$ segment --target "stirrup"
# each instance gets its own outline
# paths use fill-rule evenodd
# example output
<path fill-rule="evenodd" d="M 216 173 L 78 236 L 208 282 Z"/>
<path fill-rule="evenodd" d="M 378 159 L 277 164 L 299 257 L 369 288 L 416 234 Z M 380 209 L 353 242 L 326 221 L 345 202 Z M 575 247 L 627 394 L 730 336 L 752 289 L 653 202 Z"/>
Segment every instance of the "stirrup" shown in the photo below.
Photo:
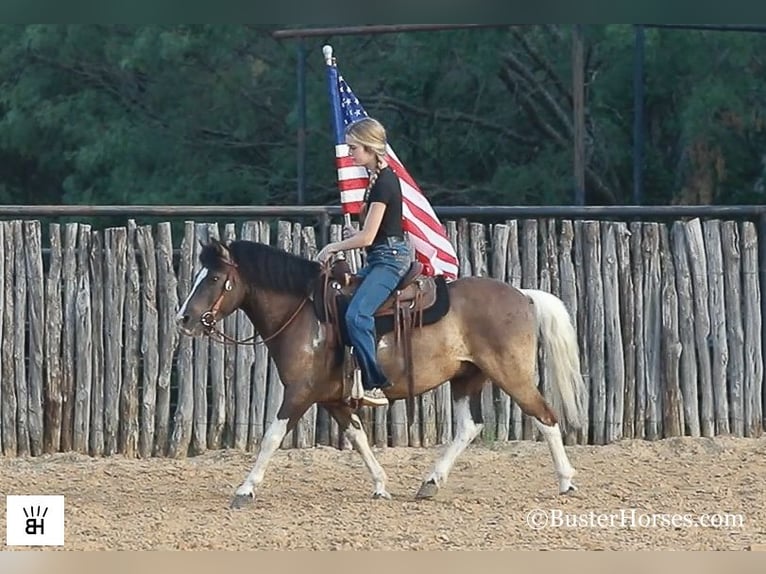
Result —
<path fill-rule="evenodd" d="M 356 367 L 353 372 L 353 381 L 351 393 L 351 397 L 355 400 L 359 400 L 363 398 L 364 394 L 364 389 L 362 385 L 362 381 L 361 370 Z"/>

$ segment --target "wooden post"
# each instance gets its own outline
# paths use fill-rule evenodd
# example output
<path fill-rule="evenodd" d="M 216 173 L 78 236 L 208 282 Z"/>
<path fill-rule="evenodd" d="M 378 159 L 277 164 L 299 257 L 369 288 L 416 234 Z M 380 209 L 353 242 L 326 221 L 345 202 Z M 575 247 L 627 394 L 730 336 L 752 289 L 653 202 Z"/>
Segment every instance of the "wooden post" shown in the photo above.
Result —
<path fill-rule="evenodd" d="M 91 401 L 89 451 L 92 456 L 103 456 L 105 443 L 104 427 L 105 371 L 105 346 L 104 339 L 105 335 L 104 294 L 105 277 L 104 264 L 104 238 L 102 232 L 92 231 L 90 239 L 89 262 L 90 275 L 92 279 L 91 294 L 91 329 L 92 351 L 91 359 L 92 369 Z"/>
<path fill-rule="evenodd" d="M 25 330 L 18 327 L 24 324 L 26 319 L 27 293 L 27 278 L 25 266 L 24 241 L 22 222 L 17 220 L 12 222 L 12 227 L 14 238 L 14 256 L 16 264 L 15 269 L 16 280 L 14 294 L 15 300 L 13 325 L 18 326 L 14 330 L 14 345 L 17 351 L 14 355 L 16 381 L 17 415 L 18 453 L 21 457 L 31 455 L 29 425 L 29 393 L 25 355 L 26 337 Z"/>
<path fill-rule="evenodd" d="M 582 328 L 578 323 L 578 310 L 577 279 L 573 259 L 574 237 L 574 227 L 571 220 L 563 220 L 561 224 L 561 230 L 559 240 L 559 272 L 560 296 L 570 314 L 576 333 Z M 574 429 L 567 429 L 564 438 L 565 443 L 569 445 L 576 444 L 578 431 Z M 584 431 L 587 435 L 587 427 Z"/>
<path fill-rule="evenodd" d="M 742 255 L 744 338 L 744 361 L 747 366 L 744 375 L 744 386 L 745 402 L 744 406 L 745 434 L 749 437 L 760 437 L 764 427 L 762 401 L 764 397 L 762 390 L 763 372 L 762 339 L 762 325 L 760 284 L 759 279 L 759 240 L 757 226 L 752 222 L 743 222 L 741 243 Z"/>
<path fill-rule="evenodd" d="M 728 367 L 726 375 L 728 382 L 731 432 L 736 436 L 741 437 L 745 436 L 745 426 L 744 407 L 745 401 L 744 388 L 745 374 L 744 351 L 744 335 L 742 315 L 743 302 L 741 257 L 740 252 L 740 239 L 737 223 L 733 221 L 726 221 L 721 228 L 721 234 L 724 272 L 726 332 L 726 341 L 728 348 Z"/>
<path fill-rule="evenodd" d="M 667 226 L 663 223 L 660 227 L 660 249 L 662 269 L 661 292 L 662 335 L 661 340 L 662 371 L 664 386 L 664 391 L 662 395 L 663 407 L 663 433 L 665 437 L 683 436 L 685 426 L 679 375 L 679 369 L 681 349 L 678 314 L 678 297 L 676 287 L 676 276 L 671 243 Z"/>
<path fill-rule="evenodd" d="M 62 276 L 63 288 L 62 358 L 62 382 L 61 386 L 62 400 L 62 423 L 60 449 L 64 452 L 72 451 L 73 446 L 74 392 L 76 340 L 75 336 L 76 322 L 76 295 L 77 291 L 76 268 L 76 261 L 77 223 L 67 223 L 65 227 Z"/>
<path fill-rule="evenodd" d="M 710 355 L 708 344 L 708 338 L 710 334 L 710 328 L 707 261 L 702 230 L 699 219 L 695 219 L 688 222 L 685 227 L 689 261 L 693 288 L 695 341 L 697 353 L 698 377 L 698 386 L 701 397 L 700 404 L 700 420 L 702 436 L 711 437 L 715 435 L 714 407 Z"/>
<path fill-rule="evenodd" d="M 61 395 L 61 339 L 62 335 L 61 276 L 62 250 L 61 245 L 61 224 L 54 223 L 49 226 L 49 264 L 46 282 L 45 321 L 45 362 L 46 378 L 45 391 L 44 452 L 49 453 L 59 452 L 61 436 L 62 396 Z M 5 276 L 4 259 L 0 257 L 0 276 Z M 0 322 L 3 317 L 2 311 L 4 294 L 0 292 Z M 0 248 L 3 244 L 2 235 L 3 226 L 0 226 Z"/>
<path fill-rule="evenodd" d="M 40 222 L 34 221 L 24 221 L 23 229 L 25 244 L 25 252 L 29 310 L 28 325 L 29 336 L 27 345 L 28 361 L 28 413 L 30 448 L 32 456 L 39 456 L 43 451 L 43 372 L 44 350 L 44 281 Z"/>
<path fill-rule="evenodd" d="M 624 390 L 622 402 L 623 406 L 621 437 L 626 438 L 633 438 L 635 422 L 636 374 L 636 334 L 634 330 L 635 318 L 635 295 L 631 265 L 630 242 L 630 232 L 626 223 L 620 222 L 615 224 L 619 293 L 620 318 L 624 375 Z"/>
<path fill-rule="evenodd" d="M 645 438 L 645 418 L 646 364 L 644 330 L 644 285 L 643 228 L 642 222 L 631 222 L 629 226 L 630 230 L 630 249 L 632 265 L 631 266 L 635 306 L 634 318 L 635 348 L 635 392 L 632 397 L 634 406 L 633 417 L 633 438 L 640 439 Z"/>
<path fill-rule="evenodd" d="M 157 391 L 160 349 L 158 324 L 159 320 L 157 284 L 157 261 L 155 245 L 151 226 L 146 225 L 138 228 L 136 234 L 136 244 L 138 256 L 140 276 L 142 277 L 140 297 L 142 322 L 141 327 L 141 352 L 143 359 L 140 411 L 140 428 L 138 450 L 138 455 L 143 458 L 151 457 L 153 451 L 157 412 Z M 174 329 L 173 324 L 168 327 Z"/>
<path fill-rule="evenodd" d="M 75 324 L 76 362 L 72 450 L 84 454 L 90 452 L 90 441 L 92 406 L 91 408 L 93 364 L 92 359 L 93 348 L 91 280 L 90 273 L 90 242 L 91 230 L 90 225 L 80 224 L 78 232 L 78 245 L 76 257 L 76 278 L 77 292 L 75 298 L 76 319 Z"/>
<path fill-rule="evenodd" d="M 639 404 L 645 405 L 643 420 L 637 416 L 636 422 L 644 427 L 646 440 L 656 440 L 662 437 L 662 393 L 660 388 L 662 373 L 661 365 L 662 327 L 661 276 L 659 223 L 650 222 L 643 225 L 643 256 L 644 280 L 642 293 L 644 304 L 643 336 L 645 359 L 645 375 L 643 388 L 645 392 L 642 398 L 639 391 Z"/>
<path fill-rule="evenodd" d="M 677 221 L 673 223 L 671 234 L 677 292 L 679 341 L 681 346 L 680 365 L 680 384 L 683 400 L 685 429 L 685 433 L 693 437 L 699 437 L 701 433 L 698 402 L 697 377 L 697 367 L 694 330 L 693 290 L 684 223 Z"/>
<path fill-rule="evenodd" d="M 604 444 L 606 440 L 606 392 L 604 342 L 604 297 L 601 264 L 602 254 L 600 235 L 600 224 L 596 221 L 589 221 L 584 223 L 584 270 L 587 281 L 586 289 L 587 297 L 587 329 L 589 342 L 590 390 L 592 413 L 590 420 L 593 444 Z"/>
<path fill-rule="evenodd" d="M 179 343 L 179 334 L 177 330 L 175 316 L 179 306 L 178 295 L 178 280 L 174 272 L 173 257 L 173 248 L 171 227 L 168 221 L 158 224 L 157 231 L 156 254 L 157 268 L 158 312 L 159 353 L 158 361 L 155 438 L 152 453 L 156 456 L 164 456 L 168 454 L 170 439 L 170 388 L 173 369 L 173 359 Z"/>
<path fill-rule="evenodd" d="M 587 276 L 585 256 L 584 221 L 574 221 L 574 264 L 576 272 L 575 280 L 576 282 L 578 303 L 576 311 L 576 323 L 578 327 L 578 344 L 580 351 L 581 368 L 588 393 L 588 408 L 585 409 L 583 427 L 577 431 L 577 443 L 586 444 L 590 442 L 590 427 L 591 413 L 590 408 L 592 388 L 591 380 L 589 352 L 590 344 L 588 326 L 587 287 Z"/>
<path fill-rule="evenodd" d="M 604 329 L 606 364 L 605 372 L 606 382 L 606 415 L 605 442 L 610 443 L 622 438 L 625 388 L 625 370 L 619 298 L 619 276 L 617 250 L 618 231 L 615 223 L 607 222 L 602 225 L 603 273 Z"/>
<path fill-rule="evenodd" d="M 3 290 L 5 294 L 3 311 L 2 332 L 3 345 L 0 354 L 2 358 L 2 374 L 1 381 L 3 402 L 0 406 L 2 410 L 3 453 L 7 456 L 15 456 L 19 455 L 18 446 L 18 435 L 16 413 L 18 404 L 15 385 L 16 367 L 14 359 L 15 349 L 15 342 L 14 335 L 16 330 L 14 321 L 15 309 L 14 285 L 16 261 L 15 256 L 13 227 L 11 221 L 0 222 L 3 229 Z"/>
<path fill-rule="evenodd" d="M 173 419 L 173 426 L 168 449 L 168 455 L 172 458 L 183 458 L 187 456 L 191 440 L 194 405 L 192 352 L 192 341 L 190 337 L 183 336 L 178 347 L 176 365 L 178 386 L 176 407 Z M 178 290 L 178 299 L 183 300 L 188 296 L 191 286 L 193 264 L 194 240 L 194 223 L 188 220 L 185 224 L 184 235 L 181 245 L 178 278 L 177 284 Z"/>
<path fill-rule="evenodd" d="M 707 256 L 709 289 L 708 294 L 709 314 L 710 318 L 711 370 L 715 417 L 715 434 L 729 434 L 730 430 L 727 390 L 728 348 L 726 336 L 727 332 L 727 323 L 725 311 L 725 294 L 723 260 L 721 245 L 720 221 L 714 220 L 705 222 L 703 229 L 705 238 L 705 248 Z"/>
<path fill-rule="evenodd" d="M 138 355 L 140 347 L 140 292 L 138 267 L 136 257 L 136 224 L 134 220 L 128 220 L 126 239 L 125 268 L 124 338 L 123 378 L 120 389 L 119 442 L 119 450 L 126 456 L 131 458 L 137 456 L 139 433 L 139 406 Z"/>
<path fill-rule="evenodd" d="M 127 243 L 127 230 L 123 228 L 108 228 L 105 233 L 105 334 L 105 372 L 104 389 L 105 393 L 104 406 L 104 420 L 105 452 L 107 456 L 118 453 L 120 391 L 122 384 L 124 307 L 126 286 Z"/>

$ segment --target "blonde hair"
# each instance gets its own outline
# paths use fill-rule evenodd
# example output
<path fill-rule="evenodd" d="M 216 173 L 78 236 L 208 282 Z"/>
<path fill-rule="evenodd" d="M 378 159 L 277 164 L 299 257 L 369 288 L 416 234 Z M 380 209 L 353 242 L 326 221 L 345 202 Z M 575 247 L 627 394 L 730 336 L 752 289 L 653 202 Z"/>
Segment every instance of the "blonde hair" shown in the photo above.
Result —
<path fill-rule="evenodd" d="M 369 117 L 366 117 L 350 124 L 346 128 L 345 135 L 356 144 L 362 146 L 376 155 L 376 167 L 370 175 L 368 183 L 365 192 L 365 201 L 369 195 L 371 189 L 374 185 L 383 166 L 386 154 L 387 137 L 385 128 L 379 121 Z"/>

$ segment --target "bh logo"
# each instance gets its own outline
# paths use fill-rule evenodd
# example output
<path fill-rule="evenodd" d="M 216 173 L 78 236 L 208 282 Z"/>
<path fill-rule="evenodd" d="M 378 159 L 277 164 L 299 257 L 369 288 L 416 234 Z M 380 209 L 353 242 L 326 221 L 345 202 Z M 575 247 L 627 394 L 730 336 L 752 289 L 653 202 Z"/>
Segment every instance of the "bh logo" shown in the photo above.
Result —
<path fill-rule="evenodd" d="M 64 546 L 64 496 L 34 495 L 8 495 L 6 501 L 7 505 L 6 514 L 6 545 L 11 546 Z"/>
<path fill-rule="evenodd" d="M 44 520 L 48 511 L 48 507 L 34 506 L 32 505 L 28 509 L 23 507 L 23 512 L 27 518 L 25 532 L 28 535 L 34 535 L 39 534 L 44 535 Z"/>

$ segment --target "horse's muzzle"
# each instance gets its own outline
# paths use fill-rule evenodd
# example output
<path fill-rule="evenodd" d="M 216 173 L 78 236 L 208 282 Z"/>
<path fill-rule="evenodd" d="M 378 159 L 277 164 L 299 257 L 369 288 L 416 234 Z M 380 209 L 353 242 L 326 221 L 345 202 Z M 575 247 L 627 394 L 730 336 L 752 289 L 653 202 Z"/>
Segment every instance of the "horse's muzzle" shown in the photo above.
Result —
<path fill-rule="evenodd" d="M 209 330 L 210 328 L 204 323 L 202 317 L 199 323 L 192 323 L 190 316 L 186 314 L 176 316 L 176 324 L 179 332 L 185 335 L 193 337 L 203 334 L 203 330 Z"/>

